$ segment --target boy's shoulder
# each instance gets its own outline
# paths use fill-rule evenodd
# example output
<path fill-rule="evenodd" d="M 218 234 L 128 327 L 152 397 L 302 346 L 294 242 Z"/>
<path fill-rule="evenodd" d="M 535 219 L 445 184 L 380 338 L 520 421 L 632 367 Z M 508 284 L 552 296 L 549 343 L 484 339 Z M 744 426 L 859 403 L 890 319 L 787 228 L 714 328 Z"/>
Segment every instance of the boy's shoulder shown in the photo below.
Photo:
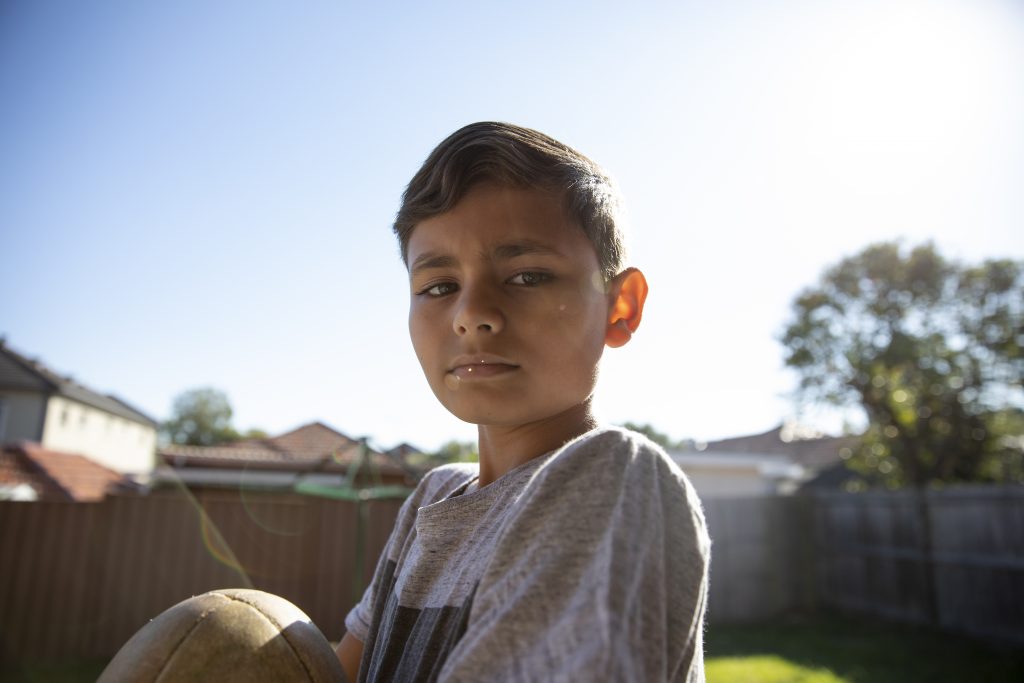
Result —
<path fill-rule="evenodd" d="M 566 444 L 552 460 L 551 465 L 569 470 L 627 473 L 645 471 L 656 472 L 683 481 L 687 480 L 685 475 L 662 447 L 642 434 L 620 427 L 603 427 L 591 431 Z"/>
<path fill-rule="evenodd" d="M 448 463 L 431 469 L 421 478 L 410 498 L 415 500 L 418 506 L 422 506 L 449 496 L 477 476 L 479 466 L 475 463 Z"/>
<path fill-rule="evenodd" d="M 587 433 L 571 441 L 547 458 L 530 482 L 530 488 L 543 499 L 548 497 L 545 492 L 558 499 L 558 507 L 576 501 L 581 503 L 616 505 L 619 500 L 630 498 L 650 498 L 657 488 L 659 499 L 677 509 L 701 510 L 701 504 L 692 485 L 681 469 L 660 446 L 641 434 L 620 427 L 603 427 Z"/>

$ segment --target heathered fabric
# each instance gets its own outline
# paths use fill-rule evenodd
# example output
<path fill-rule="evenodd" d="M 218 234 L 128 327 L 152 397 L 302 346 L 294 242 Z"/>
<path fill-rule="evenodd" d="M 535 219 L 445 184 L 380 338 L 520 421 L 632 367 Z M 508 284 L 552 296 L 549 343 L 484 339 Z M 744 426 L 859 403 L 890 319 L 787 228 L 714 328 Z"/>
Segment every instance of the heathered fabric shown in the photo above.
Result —
<path fill-rule="evenodd" d="M 403 506 L 368 590 L 346 618 L 346 629 L 365 643 L 358 681 L 704 681 L 702 631 L 707 590 L 710 543 L 699 501 L 684 475 L 659 447 L 640 435 L 616 427 L 591 431 L 557 450 L 518 467 L 483 489 L 466 491 L 477 475 L 475 465 L 450 465 L 431 470 Z"/>

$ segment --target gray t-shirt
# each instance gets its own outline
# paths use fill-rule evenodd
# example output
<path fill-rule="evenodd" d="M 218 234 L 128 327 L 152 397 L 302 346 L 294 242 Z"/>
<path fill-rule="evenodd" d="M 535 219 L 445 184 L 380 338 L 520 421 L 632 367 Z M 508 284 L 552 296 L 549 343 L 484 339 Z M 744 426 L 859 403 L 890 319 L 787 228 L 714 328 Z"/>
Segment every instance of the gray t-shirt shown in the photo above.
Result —
<path fill-rule="evenodd" d="M 365 643 L 358 681 L 704 681 L 702 632 L 707 592 L 710 543 L 698 497 L 685 476 L 660 448 L 639 434 L 616 428 L 601 428 L 588 433 L 509 472 L 486 487 L 475 490 L 476 465 L 447 465 L 430 471 L 403 506 L 370 585 L 359 604 L 346 616 L 346 629 Z"/>

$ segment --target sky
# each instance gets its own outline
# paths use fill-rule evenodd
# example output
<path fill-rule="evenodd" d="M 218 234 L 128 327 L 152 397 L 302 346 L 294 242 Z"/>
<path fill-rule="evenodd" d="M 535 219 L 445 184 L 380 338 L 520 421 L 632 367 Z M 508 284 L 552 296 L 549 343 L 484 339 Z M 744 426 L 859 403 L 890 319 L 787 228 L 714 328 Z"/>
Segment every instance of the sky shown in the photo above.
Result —
<path fill-rule="evenodd" d="M 433 147 L 456 128 L 479 119 L 508 121 L 545 131 L 601 163 L 620 184 L 628 209 L 630 262 L 646 273 L 651 289 L 641 328 L 629 345 L 606 352 L 595 405 L 602 421 L 649 423 L 673 437 L 707 440 L 763 431 L 792 419 L 833 433 L 858 414 L 793 404 L 794 375 L 785 369 L 779 338 L 795 296 L 832 264 L 876 241 L 933 242 L 944 255 L 966 262 L 1024 255 L 1024 5 L 1011 0 L 703 2 L 436 2 L 73 2 L 11 0 L 0 6 L 0 331 L 10 346 L 99 391 L 115 393 L 158 421 L 169 417 L 175 396 L 192 388 L 212 386 L 228 394 L 236 427 L 277 433 L 317 420 L 386 448 L 404 441 L 430 451 L 450 439 L 471 440 L 476 429 L 449 415 L 434 399 L 414 357 L 407 330 L 408 281 L 390 228 L 403 188 Z"/>

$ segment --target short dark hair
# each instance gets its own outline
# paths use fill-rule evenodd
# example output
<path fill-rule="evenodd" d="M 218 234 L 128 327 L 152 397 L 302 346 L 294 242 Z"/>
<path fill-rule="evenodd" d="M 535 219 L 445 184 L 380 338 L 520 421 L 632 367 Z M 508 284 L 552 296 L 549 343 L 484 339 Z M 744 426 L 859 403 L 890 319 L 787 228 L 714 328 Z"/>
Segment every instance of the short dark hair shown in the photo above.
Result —
<path fill-rule="evenodd" d="M 476 184 L 490 182 L 522 188 L 535 188 L 555 192 L 563 198 L 570 218 L 578 223 L 594 247 L 604 276 L 608 280 L 622 270 L 625 258 L 623 234 L 618 222 L 621 200 L 615 184 L 599 165 L 570 147 L 538 131 L 501 122 L 480 122 L 465 126 L 449 136 L 434 149 L 407 186 L 394 225 L 403 258 L 408 265 L 408 243 L 414 228 L 419 222 L 448 211 Z"/>

